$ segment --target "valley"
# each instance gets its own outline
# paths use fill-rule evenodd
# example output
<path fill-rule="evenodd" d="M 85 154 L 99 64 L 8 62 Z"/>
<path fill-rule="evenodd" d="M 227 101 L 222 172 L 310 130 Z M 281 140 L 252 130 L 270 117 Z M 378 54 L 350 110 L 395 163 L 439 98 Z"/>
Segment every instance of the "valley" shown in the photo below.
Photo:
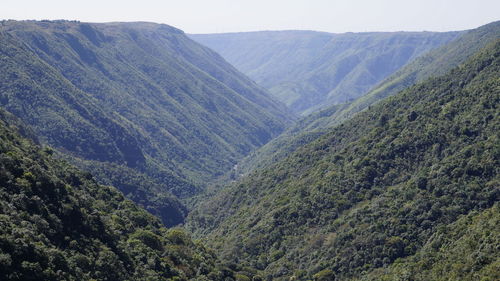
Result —
<path fill-rule="evenodd" d="M 102 183 L 116 186 L 132 199 L 162 218 L 167 225 L 181 224 L 187 211 L 177 199 L 192 196 L 203 190 L 205 183 L 216 178 L 232 167 L 239 159 L 280 133 L 295 117 L 281 105 L 265 97 L 266 93 L 250 80 L 239 73 L 214 52 L 188 39 L 181 31 L 169 26 L 146 23 L 90 24 L 71 22 L 7 22 L 0 26 L 1 46 L 1 106 L 29 124 L 44 143 L 53 147 L 71 162 L 92 172 Z"/>
<path fill-rule="evenodd" d="M 430 50 L 447 43 L 460 36 L 460 32 L 435 33 L 431 32 L 357 33 L 334 34 L 310 31 L 267 31 L 261 32 L 189 35 L 195 40 L 213 49 L 219 53 L 233 65 L 268 90 L 273 97 L 287 105 L 293 111 L 303 115 L 316 111 L 327 106 L 355 100 L 402 66 Z"/>
<path fill-rule="evenodd" d="M 389 32 L 331 33 L 311 31 L 271 31 L 190 35 L 170 25 L 145 22 L 90 23 L 66 20 L 2 20 L 0 24 L 0 280 L 212 280 L 257 281 L 322 280 L 497 280 L 500 275 L 499 227 L 500 163 L 500 22 L 493 22 L 471 30 L 443 32 Z"/>

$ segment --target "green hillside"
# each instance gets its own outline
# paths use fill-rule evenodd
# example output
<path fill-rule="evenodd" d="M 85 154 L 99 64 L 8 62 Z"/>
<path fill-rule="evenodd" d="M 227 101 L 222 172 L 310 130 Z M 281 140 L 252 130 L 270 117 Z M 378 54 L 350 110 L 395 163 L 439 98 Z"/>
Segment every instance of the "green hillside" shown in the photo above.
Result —
<path fill-rule="evenodd" d="M 219 55 L 187 38 L 182 31 L 166 25 L 147 23 L 120 23 L 96 24 L 62 21 L 1 21 L 0 29 L 0 105 L 30 125 L 43 143 L 51 145 L 65 158 L 96 175 L 102 183 L 116 186 L 129 197 L 160 217 L 168 226 L 182 222 L 186 210 L 174 197 L 187 198 L 203 190 L 206 184 L 228 171 L 244 156 L 280 133 L 293 118 L 282 105 L 270 99 L 267 93 L 223 60 Z"/>
<path fill-rule="evenodd" d="M 496 280 L 498 276 L 498 231 L 490 224 L 498 220 L 498 212 L 484 210 L 498 208 L 500 177 L 500 110 L 500 41 L 498 39 L 468 61 L 441 77 L 429 79 L 383 101 L 334 128 L 320 138 L 298 149 L 289 156 L 262 170 L 258 170 L 226 189 L 191 213 L 187 226 L 218 251 L 223 259 L 256 268 L 270 280 L 342 280 L 372 276 L 375 280 L 384 275 L 384 268 L 396 278 L 403 278 L 400 272 L 418 272 L 418 278 L 425 281 L 427 276 L 442 276 L 442 280 L 455 280 L 461 276 L 475 280 Z M 469 248 L 461 248 L 466 241 L 451 242 L 460 237 L 470 240 Z M 476 219 L 484 219 L 490 226 L 478 228 Z M 459 249 L 469 256 L 455 257 Z M 472 237 L 485 239 L 474 242 Z"/>
<path fill-rule="evenodd" d="M 494 207 L 480 212 L 474 211 L 467 215 L 462 217 L 455 222 L 440 229 L 429 239 L 415 256 L 399 260 L 388 268 L 376 270 L 360 280 L 401 280 L 401 278 L 413 278 L 412 280 L 491 280 L 498 280 L 500 276 L 500 258 L 497 247 L 500 241 L 500 205 L 496 204 Z"/>
<path fill-rule="evenodd" d="M 377 85 L 363 96 L 349 104 L 344 105 L 342 110 L 338 110 L 333 114 L 328 114 L 324 113 L 322 117 L 318 118 L 311 118 L 312 122 L 311 127 L 327 127 L 338 123 L 349 118 L 379 101 L 389 96 L 396 94 L 400 91 L 416 83 L 424 80 L 430 77 L 444 74 L 453 68 L 465 62 L 468 58 L 491 42 L 500 38 L 500 20 L 466 32 L 461 36 L 447 44 L 429 52 L 416 59 Z"/>
<path fill-rule="evenodd" d="M 376 86 L 365 95 L 349 103 L 340 104 L 331 106 L 302 118 L 282 134 L 251 154 L 238 164 L 237 174 L 246 174 L 255 169 L 264 167 L 285 157 L 302 145 L 313 141 L 325 133 L 330 128 L 352 117 L 361 111 L 365 110 L 377 102 L 395 94 L 416 83 L 432 76 L 443 74 L 462 63 L 479 50 L 496 39 L 500 38 L 500 22 L 494 22 L 466 32 L 456 39 L 435 50 L 429 52 L 416 59 Z"/>
<path fill-rule="evenodd" d="M 217 34 L 203 34 L 189 35 L 195 40 L 215 50 L 237 68 L 270 91 L 272 95 L 298 113 L 307 113 L 327 105 L 341 103 L 352 100 L 364 94 L 375 85 L 407 63 L 425 52 L 442 45 L 457 37 L 461 32 L 434 33 L 430 32 L 361 33 L 336 34 L 308 31 L 267 31 L 259 32 Z"/>
<path fill-rule="evenodd" d="M 193 242 L 188 235 L 179 229 L 165 229 L 159 220 L 135 205 L 114 188 L 100 185 L 88 173 L 82 172 L 65 162 L 52 159 L 52 149 L 41 148 L 19 134 L 28 132 L 6 112 L 0 111 L 0 280 L 6 280 L 133 280 L 236 280 L 234 271 L 220 264 L 213 253 L 197 242 Z"/>

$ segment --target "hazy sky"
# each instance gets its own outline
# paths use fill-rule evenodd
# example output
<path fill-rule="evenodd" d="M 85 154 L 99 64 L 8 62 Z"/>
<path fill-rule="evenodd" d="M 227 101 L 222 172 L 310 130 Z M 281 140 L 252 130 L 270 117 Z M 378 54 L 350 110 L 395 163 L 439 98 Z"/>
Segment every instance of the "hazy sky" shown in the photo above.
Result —
<path fill-rule="evenodd" d="M 149 21 L 170 24 L 189 33 L 207 33 L 264 30 L 302 29 L 333 32 L 392 31 L 406 30 L 411 31 L 441 31 L 471 29 L 495 20 L 500 20 L 500 0 L 341 0 L 205 0 L 181 0 L 177 1 L 165 0 L 83 0 L 79 1 L 67 0 L 0 0 L 0 19 L 66 19 L 95 22 L 124 21 Z"/>

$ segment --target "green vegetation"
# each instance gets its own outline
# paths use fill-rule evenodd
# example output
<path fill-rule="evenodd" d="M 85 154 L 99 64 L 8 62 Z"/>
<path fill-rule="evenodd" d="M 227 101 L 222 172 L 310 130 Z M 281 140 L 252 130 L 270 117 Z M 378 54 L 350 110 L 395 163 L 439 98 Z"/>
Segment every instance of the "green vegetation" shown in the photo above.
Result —
<path fill-rule="evenodd" d="M 331 106 L 302 118 L 290 128 L 273 140 L 251 154 L 238 164 L 237 174 L 246 174 L 255 169 L 264 167 L 285 157 L 302 145 L 313 141 L 327 132 L 331 128 L 354 116 L 361 111 L 366 110 L 377 102 L 429 77 L 443 74 L 464 62 L 483 47 L 500 37 L 500 22 L 494 22 L 462 34 L 460 37 L 437 49 L 429 52 L 414 60 L 382 82 L 365 95 L 349 103 L 340 104 Z"/>
<path fill-rule="evenodd" d="M 383 101 L 334 128 L 316 140 L 297 149 L 287 157 L 261 170 L 256 171 L 224 190 L 189 215 L 188 227 L 218 251 L 223 259 L 257 268 L 267 280 L 349 279 L 371 276 L 376 280 L 387 272 L 395 278 L 412 277 L 411 273 L 416 272 L 416 280 L 433 280 L 432 276 L 444 275 L 440 279 L 495 280 L 499 273 L 498 231 L 498 211 L 500 156 L 500 79 L 500 41 L 496 40 L 467 62 L 441 77 L 429 79 Z M 478 220 L 483 220 L 489 225 L 480 229 Z M 463 249 L 464 256 L 456 256 Z M 465 241 L 454 241 L 463 236 Z"/>
<path fill-rule="evenodd" d="M 149 23 L 126 23 L 92 24 L 63 21 L 22 21 L 2 21 L 0 27 L 0 105 L 32 127 L 41 142 L 54 147 L 60 156 L 95 174 L 101 183 L 115 185 L 128 197 L 158 215 L 167 226 L 182 223 L 186 210 L 176 198 L 189 198 L 204 189 L 208 183 L 231 169 L 237 161 L 281 132 L 293 117 L 280 104 L 269 99 L 267 93 L 224 61 L 219 55 L 187 38 L 182 31 L 169 26 Z"/>
<path fill-rule="evenodd" d="M 333 34 L 309 31 L 268 31 L 240 33 L 189 35 L 194 39 L 218 52 L 233 65 L 270 91 L 272 95 L 298 113 L 309 113 L 320 107 L 350 101 L 366 93 L 371 88 L 407 63 L 424 53 L 456 38 L 461 32 L 434 33 L 430 32 L 358 33 Z"/>
<path fill-rule="evenodd" d="M 46 148 L 42 149 L 26 138 L 20 136 L 27 131 L 10 115 L 0 109 L 0 280 L 111 280 L 238 280 L 233 270 L 219 263 L 214 254 L 197 242 L 193 242 L 186 233 L 178 229 L 165 229 L 158 219 L 135 205 L 114 188 L 100 185 L 89 174 L 78 170 L 65 162 L 52 159 L 53 150 Z"/>
<path fill-rule="evenodd" d="M 339 280 L 498 280 L 500 276 L 500 176 L 500 24 L 496 22 L 463 34 L 460 38 L 413 61 L 357 101 L 334 105 L 303 119 L 259 151 L 252 152 L 280 133 L 295 118 L 280 104 L 268 98 L 267 93 L 210 50 L 195 43 L 174 27 L 147 23 L 92 24 L 64 21 L 1 21 L 0 28 L 0 280 L 210 280 L 240 281 Z M 334 35 L 310 32 L 264 32 L 206 36 L 216 43 L 230 38 L 229 51 L 246 35 L 254 48 L 242 62 L 248 67 L 259 65 L 256 72 L 278 82 L 274 93 L 286 93 L 289 106 L 305 100 L 307 109 L 345 96 L 346 86 L 357 96 L 417 55 L 455 38 L 459 33 L 379 33 Z M 184 229 L 163 227 L 183 223 L 187 213 L 186 201 L 194 206 L 184 226 L 202 241 L 194 241 Z M 298 84 L 277 81 L 284 69 L 293 69 L 288 75 L 302 77 Z M 325 93 L 318 101 L 300 92 Z M 270 58 L 261 50 L 283 49 Z M 221 190 L 216 185 L 229 179 L 235 181 Z"/>
<path fill-rule="evenodd" d="M 500 279 L 500 258 L 497 247 L 500 243 L 500 206 L 497 204 L 492 208 L 479 212 L 474 211 L 467 215 L 462 217 L 456 222 L 441 228 L 430 238 L 416 255 L 405 259 L 398 260 L 388 268 L 376 270 L 360 280 L 400 280 L 404 278 L 414 280 L 486 280 L 491 281 Z"/>
<path fill-rule="evenodd" d="M 447 44 L 441 47 L 424 54 L 390 76 L 361 97 L 349 104 L 345 104 L 341 110 L 337 110 L 333 114 L 327 115 L 328 109 L 323 113 L 319 113 L 318 119 L 311 116 L 309 126 L 317 128 L 321 127 L 325 128 L 341 122 L 350 118 L 357 113 L 368 108 L 368 107 L 385 98 L 393 95 L 416 83 L 431 77 L 445 74 L 453 68 L 463 63 L 471 56 L 491 42 L 500 38 L 500 21 L 488 24 L 472 30 L 468 31 L 461 36 Z"/>

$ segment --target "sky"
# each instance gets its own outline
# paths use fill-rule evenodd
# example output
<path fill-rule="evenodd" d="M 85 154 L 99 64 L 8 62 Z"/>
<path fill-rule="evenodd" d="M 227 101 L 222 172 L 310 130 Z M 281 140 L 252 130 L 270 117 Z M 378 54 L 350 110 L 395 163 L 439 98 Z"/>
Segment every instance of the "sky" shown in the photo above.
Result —
<path fill-rule="evenodd" d="M 180 0 L 176 1 L 166 0 L 83 0 L 79 1 L 69 0 L 0 0 L 0 19 L 14 19 L 18 20 L 35 19 L 64 19 L 91 22 L 134 21 L 148 21 L 168 24 L 181 29 L 188 33 L 213 33 L 267 30 L 313 30 L 337 33 L 348 32 L 389 31 L 446 31 L 471 29 L 493 21 L 500 20 L 500 0 L 322 0 Z"/>

